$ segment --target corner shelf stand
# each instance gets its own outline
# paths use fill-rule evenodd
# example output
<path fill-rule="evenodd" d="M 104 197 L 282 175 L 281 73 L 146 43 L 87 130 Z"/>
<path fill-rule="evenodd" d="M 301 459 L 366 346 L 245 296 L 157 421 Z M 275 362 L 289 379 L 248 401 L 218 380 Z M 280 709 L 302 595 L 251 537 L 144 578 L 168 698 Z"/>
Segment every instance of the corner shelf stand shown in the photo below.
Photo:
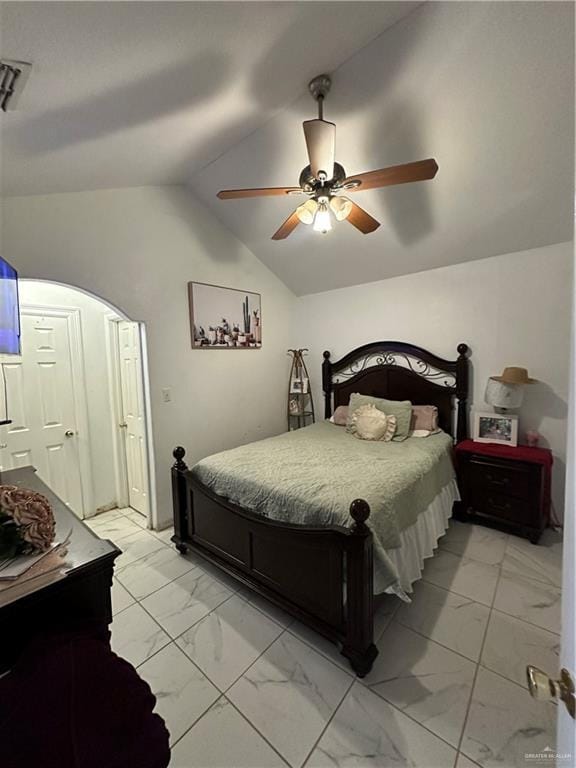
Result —
<path fill-rule="evenodd" d="M 315 415 L 309 375 L 302 355 L 309 350 L 305 349 L 289 349 L 288 354 L 292 355 L 292 362 L 289 380 L 287 409 L 288 432 L 315 423 Z M 298 388 L 306 389 L 298 392 Z"/>

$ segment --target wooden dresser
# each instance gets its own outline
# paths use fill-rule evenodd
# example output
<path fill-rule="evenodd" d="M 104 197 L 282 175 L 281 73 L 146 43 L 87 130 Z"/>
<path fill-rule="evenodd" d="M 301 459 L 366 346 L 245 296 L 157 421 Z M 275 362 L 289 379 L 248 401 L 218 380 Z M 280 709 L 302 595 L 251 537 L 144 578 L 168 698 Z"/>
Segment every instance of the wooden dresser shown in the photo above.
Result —
<path fill-rule="evenodd" d="M 96 630 L 106 629 L 112 620 L 111 591 L 114 562 L 120 551 L 112 542 L 101 539 L 77 518 L 51 490 L 37 476 L 32 466 L 4 472 L 0 475 L 0 482 L 34 490 L 46 496 L 52 504 L 56 525 L 56 540 L 62 540 L 71 533 L 66 560 L 66 575 L 62 579 L 7 603 L 0 592 L 0 674 L 11 667 L 26 644 L 41 633 L 54 630 L 60 631 L 92 626 Z"/>

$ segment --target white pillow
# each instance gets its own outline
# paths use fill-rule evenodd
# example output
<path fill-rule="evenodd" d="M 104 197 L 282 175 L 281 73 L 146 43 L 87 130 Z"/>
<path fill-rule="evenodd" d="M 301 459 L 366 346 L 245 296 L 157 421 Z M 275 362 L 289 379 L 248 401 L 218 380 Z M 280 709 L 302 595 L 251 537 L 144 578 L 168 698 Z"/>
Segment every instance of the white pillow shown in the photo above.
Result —
<path fill-rule="evenodd" d="M 373 404 L 366 404 L 356 409 L 350 419 L 350 432 L 359 439 L 375 441 L 383 441 L 387 442 L 392 440 L 396 430 L 397 424 L 396 416 L 386 414 L 380 410 Z"/>
<path fill-rule="evenodd" d="M 422 429 L 415 429 L 409 432 L 409 437 L 420 438 L 425 438 L 431 435 L 437 434 L 442 431 L 439 429 L 432 430 Z"/>

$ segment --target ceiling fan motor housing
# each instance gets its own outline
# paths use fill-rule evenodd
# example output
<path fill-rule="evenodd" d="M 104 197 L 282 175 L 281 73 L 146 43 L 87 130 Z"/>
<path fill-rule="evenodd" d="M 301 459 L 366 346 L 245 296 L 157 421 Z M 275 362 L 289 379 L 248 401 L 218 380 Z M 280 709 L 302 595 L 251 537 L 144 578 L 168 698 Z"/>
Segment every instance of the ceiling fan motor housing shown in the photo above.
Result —
<path fill-rule="evenodd" d="M 306 194 L 314 195 L 323 191 L 330 192 L 341 184 L 346 178 L 346 172 L 342 165 L 334 161 L 334 174 L 332 179 L 323 182 L 316 179 L 311 171 L 311 166 L 307 165 L 302 171 L 299 178 L 299 185 Z"/>

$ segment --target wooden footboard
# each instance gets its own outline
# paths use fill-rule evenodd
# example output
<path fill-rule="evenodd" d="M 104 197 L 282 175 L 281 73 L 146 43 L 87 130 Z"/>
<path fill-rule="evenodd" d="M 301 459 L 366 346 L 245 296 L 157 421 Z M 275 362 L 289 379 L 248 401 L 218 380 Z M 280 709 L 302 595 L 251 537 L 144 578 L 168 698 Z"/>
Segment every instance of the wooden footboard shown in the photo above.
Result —
<path fill-rule="evenodd" d="M 179 446 L 173 451 L 172 484 L 175 535 L 171 538 L 180 552 L 194 551 L 314 629 L 339 644 L 343 655 L 347 657 L 356 673 L 361 677 L 368 673 L 378 652 L 373 642 L 373 549 L 372 534 L 366 522 L 370 514 L 369 504 L 360 498 L 352 502 L 349 510 L 353 521 L 349 528 L 338 526 L 323 528 L 286 524 L 258 516 L 215 494 L 192 477 L 184 461 L 185 450 Z"/>

